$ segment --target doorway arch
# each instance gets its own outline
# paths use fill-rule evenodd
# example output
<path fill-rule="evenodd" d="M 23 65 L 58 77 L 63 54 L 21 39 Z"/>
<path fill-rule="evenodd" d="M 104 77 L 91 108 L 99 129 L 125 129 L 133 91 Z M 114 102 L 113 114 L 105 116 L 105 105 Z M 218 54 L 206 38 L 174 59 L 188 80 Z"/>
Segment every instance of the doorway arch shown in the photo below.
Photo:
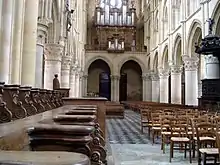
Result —
<path fill-rule="evenodd" d="M 120 70 L 120 77 L 119 96 L 119 100 L 122 101 L 142 101 L 143 94 L 142 89 L 142 71 L 141 67 L 137 62 L 133 60 L 129 60 L 123 64 Z"/>
<path fill-rule="evenodd" d="M 111 98 L 111 81 L 110 77 L 111 73 L 109 65 L 103 60 L 99 59 L 98 59 L 91 63 L 88 69 L 88 84 L 87 88 L 88 92 L 88 96 L 98 96 L 107 98 L 109 101 Z"/>

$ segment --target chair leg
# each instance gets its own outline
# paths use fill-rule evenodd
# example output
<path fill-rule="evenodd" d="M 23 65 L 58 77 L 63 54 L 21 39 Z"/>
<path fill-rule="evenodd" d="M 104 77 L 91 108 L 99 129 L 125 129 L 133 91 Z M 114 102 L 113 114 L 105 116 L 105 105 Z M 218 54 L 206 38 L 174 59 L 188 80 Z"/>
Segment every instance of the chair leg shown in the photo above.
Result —
<path fill-rule="evenodd" d="M 171 160 L 173 157 L 173 141 L 171 141 L 170 144 L 170 160 L 169 160 L 171 164 Z"/>
<path fill-rule="evenodd" d="M 195 158 L 195 140 L 192 140 L 192 144 L 193 156 L 191 157 Z"/>
<path fill-rule="evenodd" d="M 189 155 L 190 163 L 192 163 L 192 156 L 191 151 L 192 145 L 190 141 L 189 146 Z"/>

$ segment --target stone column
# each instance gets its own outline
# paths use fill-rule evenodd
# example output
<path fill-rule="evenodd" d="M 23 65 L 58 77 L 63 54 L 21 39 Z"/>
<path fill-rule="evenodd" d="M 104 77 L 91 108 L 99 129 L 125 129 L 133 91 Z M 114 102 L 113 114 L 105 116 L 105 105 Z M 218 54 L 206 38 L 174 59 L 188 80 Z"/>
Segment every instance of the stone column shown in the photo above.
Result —
<path fill-rule="evenodd" d="M 88 75 L 84 75 L 83 78 L 83 96 L 87 96 L 87 91 L 88 93 L 87 89 Z"/>
<path fill-rule="evenodd" d="M 146 84 L 147 78 L 146 74 L 143 74 L 142 77 L 142 87 L 143 85 L 142 90 L 142 99 L 143 101 L 147 101 L 146 98 L 146 92 L 147 94 L 146 88 L 147 82 Z"/>
<path fill-rule="evenodd" d="M 46 44 L 44 49 L 45 61 L 44 79 L 44 88 L 49 89 L 53 89 L 53 83 L 54 75 L 57 74 L 58 74 L 58 78 L 60 82 L 61 72 L 61 62 L 63 51 L 63 46 L 62 46 L 58 44 Z"/>
<path fill-rule="evenodd" d="M 77 71 L 75 77 L 75 97 L 79 97 L 80 95 L 80 74 L 78 70 Z"/>
<path fill-rule="evenodd" d="M 14 84 L 20 84 L 21 82 L 21 70 L 22 50 L 23 48 L 21 43 L 23 43 L 23 39 L 24 21 L 25 3 L 25 1 L 23 0 L 19 0 L 21 1 L 15 1 L 15 4 L 16 8 L 14 14 L 14 21 L 13 42 L 12 53 L 12 57 L 11 76 L 11 83 Z"/>
<path fill-rule="evenodd" d="M 75 97 L 76 83 L 75 79 L 76 81 L 75 77 L 77 76 L 75 75 L 76 71 L 75 67 L 71 66 L 70 69 L 70 84 L 69 82 L 70 86 L 70 90 L 69 95 L 71 97 Z"/>
<path fill-rule="evenodd" d="M 198 66 L 199 58 L 195 56 L 191 57 L 187 56 L 183 56 L 184 65 L 185 69 L 185 99 L 186 97 L 185 104 L 188 105 L 198 105 Z"/>
<path fill-rule="evenodd" d="M 160 96 L 160 84 L 159 77 L 157 73 L 153 73 L 151 76 L 152 82 L 152 102 L 159 102 Z"/>
<path fill-rule="evenodd" d="M 118 102 L 119 102 L 119 87 L 120 83 L 119 85 L 120 76 L 116 75 L 115 78 L 115 87 L 114 85 L 115 92 L 114 90 L 115 96 L 115 101 Z"/>
<path fill-rule="evenodd" d="M 61 70 L 61 88 L 69 88 L 70 86 L 70 72 L 71 58 L 73 57 L 69 56 L 64 56 L 62 57 Z"/>
<path fill-rule="evenodd" d="M 151 103 L 152 99 L 152 86 L 151 73 L 147 73 L 146 76 L 146 101 L 150 101 Z"/>
<path fill-rule="evenodd" d="M 213 56 L 214 55 L 207 55 L 206 57 L 205 55 L 206 69 L 206 79 L 219 79 L 220 75 L 219 70 L 219 62 L 218 58 Z"/>
<path fill-rule="evenodd" d="M 43 66 L 44 56 L 44 45 L 46 41 L 46 39 L 48 27 L 46 20 L 45 20 L 39 19 L 41 20 L 38 20 L 37 38 L 36 57 L 36 64 L 35 81 L 35 87 L 39 88 L 43 88 L 43 78 L 44 80 L 43 74 L 43 70 L 44 64 Z"/>
<path fill-rule="evenodd" d="M 83 95 L 83 76 L 82 72 L 80 72 L 79 77 L 79 96 L 77 97 L 82 97 Z"/>
<path fill-rule="evenodd" d="M 23 47 L 22 65 L 21 78 L 21 83 L 22 85 L 26 85 L 35 86 L 35 82 L 36 64 L 36 49 L 37 29 L 38 10 L 38 6 L 39 2 L 38 1 L 26 0 L 25 3 L 25 7 L 24 26 Z"/>
<path fill-rule="evenodd" d="M 0 82 L 5 82 L 7 85 L 9 82 L 10 69 L 10 65 L 11 51 L 12 39 L 11 35 L 14 33 L 12 33 L 13 19 L 13 10 L 14 0 L 2 0 L 2 16 L 1 29 L 1 47 L 0 52 L 1 50 L 0 59 Z"/>
<path fill-rule="evenodd" d="M 182 100 L 181 97 L 182 99 L 182 93 L 181 95 L 182 89 L 182 84 L 181 86 L 182 80 L 181 82 L 182 74 L 182 66 L 180 66 L 172 65 L 171 68 L 171 88 L 172 86 L 171 91 L 171 103 L 176 104 L 181 104 Z"/>
<path fill-rule="evenodd" d="M 114 90 L 115 86 L 115 79 L 114 75 L 109 76 L 111 77 L 111 101 L 115 101 L 115 88 Z"/>
<path fill-rule="evenodd" d="M 163 103 L 169 103 L 169 78 L 168 80 L 169 76 L 169 70 L 167 69 L 159 69 L 160 85 L 160 102 Z"/>

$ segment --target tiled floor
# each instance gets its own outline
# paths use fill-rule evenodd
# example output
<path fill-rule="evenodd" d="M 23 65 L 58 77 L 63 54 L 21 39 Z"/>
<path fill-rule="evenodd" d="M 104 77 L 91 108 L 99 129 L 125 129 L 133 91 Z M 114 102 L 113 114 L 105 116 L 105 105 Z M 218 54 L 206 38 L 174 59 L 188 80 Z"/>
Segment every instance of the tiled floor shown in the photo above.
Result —
<path fill-rule="evenodd" d="M 113 165 L 165 165 L 169 164 L 169 146 L 166 147 L 166 152 L 164 155 L 160 149 L 160 139 L 156 140 L 156 144 L 152 145 L 152 142 L 148 138 L 147 133 L 143 134 L 140 131 L 140 118 L 139 114 L 129 110 L 125 110 L 125 119 L 107 119 L 107 124 L 108 138 L 109 144 L 108 146 L 109 150 L 109 154 L 112 155 L 113 163 L 110 164 Z M 186 160 L 184 157 L 184 153 L 180 153 L 179 151 L 174 151 L 174 157 L 171 164 L 174 165 L 189 165 L 188 154 Z M 193 162 L 191 165 L 197 164 L 197 160 L 193 158 Z"/>

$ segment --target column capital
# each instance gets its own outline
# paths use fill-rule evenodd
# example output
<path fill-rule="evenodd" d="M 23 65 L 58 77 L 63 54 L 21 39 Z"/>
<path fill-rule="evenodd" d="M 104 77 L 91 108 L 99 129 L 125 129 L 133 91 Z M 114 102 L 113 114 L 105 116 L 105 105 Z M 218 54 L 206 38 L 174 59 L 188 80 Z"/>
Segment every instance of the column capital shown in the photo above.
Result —
<path fill-rule="evenodd" d="M 158 81 L 159 80 L 159 76 L 158 73 L 151 73 L 151 80 L 154 81 Z"/>
<path fill-rule="evenodd" d="M 112 80 L 119 80 L 120 78 L 120 76 L 118 75 L 112 75 L 110 76 Z"/>
<path fill-rule="evenodd" d="M 196 56 L 188 57 L 190 56 L 185 55 L 183 56 L 182 57 L 182 58 L 184 62 L 184 67 L 186 71 L 196 71 L 198 68 L 199 58 Z"/>
<path fill-rule="evenodd" d="M 159 74 L 160 79 L 168 78 L 169 76 L 169 68 L 158 68 Z"/>
<path fill-rule="evenodd" d="M 48 32 L 48 24 L 45 19 L 38 19 L 37 32 L 37 44 L 44 45 L 46 41 L 46 37 Z"/>
<path fill-rule="evenodd" d="M 70 69 L 71 61 L 72 57 L 70 56 L 62 56 L 62 60 L 61 67 L 62 70 L 69 70 Z"/>
<path fill-rule="evenodd" d="M 64 49 L 62 48 L 65 48 L 61 45 L 59 44 L 49 43 L 51 44 L 46 44 L 44 48 L 44 52 L 45 60 L 50 61 L 60 61 L 61 63 L 63 51 Z"/>
<path fill-rule="evenodd" d="M 183 66 L 181 65 L 171 65 L 170 69 L 171 67 L 171 74 L 181 74 L 182 72 Z"/>
<path fill-rule="evenodd" d="M 218 64 L 219 62 L 218 58 L 212 55 L 206 55 L 205 58 L 206 63 L 211 64 Z"/>

